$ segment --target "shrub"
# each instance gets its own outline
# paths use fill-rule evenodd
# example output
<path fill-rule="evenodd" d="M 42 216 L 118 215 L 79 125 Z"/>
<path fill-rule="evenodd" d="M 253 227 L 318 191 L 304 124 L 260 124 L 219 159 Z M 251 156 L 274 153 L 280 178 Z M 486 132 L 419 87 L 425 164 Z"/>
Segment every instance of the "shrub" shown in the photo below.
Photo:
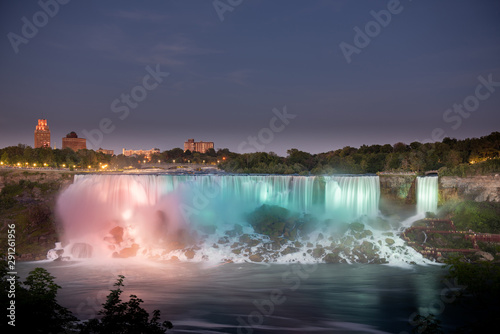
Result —
<path fill-rule="evenodd" d="M 100 319 L 91 319 L 80 327 L 82 333 L 86 334 L 94 333 L 119 334 L 128 333 L 157 334 L 164 333 L 169 329 L 173 328 L 172 324 L 169 320 L 159 324 L 160 314 L 160 310 L 154 310 L 150 321 L 149 316 L 147 311 L 141 307 L 142 300 L 135 295 L 130 295 L 130 300 L 127 302 L 122 302 L 120 298 L 122 291 L 124 276 L 120 274 L 117 282 L 113 285 L 118 288 L 111 291 L 103 305 L 103 309 L 98 314 L 104 316 Z"/>

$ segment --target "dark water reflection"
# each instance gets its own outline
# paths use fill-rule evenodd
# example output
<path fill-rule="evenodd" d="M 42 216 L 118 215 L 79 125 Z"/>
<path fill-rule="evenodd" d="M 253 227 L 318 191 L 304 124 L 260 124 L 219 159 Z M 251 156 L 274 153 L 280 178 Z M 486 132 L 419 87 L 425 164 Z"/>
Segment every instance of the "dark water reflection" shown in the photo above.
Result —
<path fill-rule="evenodd" d="M 56 282 L 63 287 L 59 293 L 59 303 L 69 308 L 79 319 L 87 319 L 96 315 L 119 274 L 125 275 L 124 299 L 133 293 L 146 302 L 142 305 L 149 311 L 160 309 L 163 320 L 171 320 L 175 327 L 173 333 L 390 333 L 411 332 L 409 317 L 417 310 L 436 313 L 446 329 L 455 328 L 460 317 L 458 306 L 444 303 L 439 295 L 447 286 L 441 281 L 445 270 L 438 266 L 415 266 L 407 268 L 392 267 L 384 265 L 349 265 L 345 264 L 293 265 L 236 264 L 214 265 L 187 263 L 169 263 L 116 260 L 111 262 L 94 263 L 42 262 L 23 263 L 18 265 L 18 272 L 23 279 L 30 270 L 38 266 L 44 267 L 57 277 Z"/>

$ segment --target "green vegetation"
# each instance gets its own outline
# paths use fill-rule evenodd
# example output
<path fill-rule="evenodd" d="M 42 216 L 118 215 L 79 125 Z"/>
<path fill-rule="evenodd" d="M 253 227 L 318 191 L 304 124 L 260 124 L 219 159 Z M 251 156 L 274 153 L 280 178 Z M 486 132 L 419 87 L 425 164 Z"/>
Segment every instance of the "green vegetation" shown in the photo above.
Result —
<path fill-rule="evenodd" d="M 446 260 L 448 271 L 447 278 L 457 279 L 458 284 L 464 287 L 463 294 L 469 294 L 481 300 L 497 300 L 500 296 L 500 264 L 487 261 L 471 262 L 467 262 L 463 259 L 459 257 L 455 257 Z"/>
<path fill-rule="evenodd" d="M 113 285 L 118 288 L 111 291 L 103 305 L 103 309 L 98 314 L 104 316 L 100 319 L 91 319 L 80 327 L 82 334 L 89 334 L 93 333 L 98 334 L 117 334 L 128 333 L 159 334 L 164 333 L 169 329 L 173 328 L 171 321 L 165 321 L 159 324 L 160 314 L 160 310 L 154 310 L 151 318 L 149 321 L 149 315 L 147 311 L 141 307 L 142 300 L 135 295 L 130 295 L 130 300 L 127 302 L 122 302 L 120 298 L 122 291 L 124 276 L 120 274 L 117 282 Z"/>
<path fill-rule="evenodd" d="M 349 146 L 333 151 L 317 154 L 312 154 L 295 149 L 287 150 L 287 157 L 280 157 L 273 153 L 262 152 L 241 154 L 231 153 L 229 159 L 220 164 L 225 171 L 239 173 L 259 173 L 316 175 L 337 173 L 350 174 L 376 173 L 384 171 L 397 172 L 421 172 L 429 170 L 439 170 L 439 174 L 463 176 L 500 172 L 500 132 L 495 132 L 485 137 L 460 140 L 444 138 L 442 142 L 430 143 L 424 143 L 412 142 L 411 144 L 397 143 L 393 145 L 364 145 L 359 148 L 354 148 Z"/>
<path fill-rule="evenodd" d="M 57 234 L 53 209 L 55 204 L 55 199 L 60 188 L 72 175 L 68 173 L 62 173 L 52 174 L 48 177 L 42 173 L 10 171 L 3 175 L 4 186 L 0 192 L 0 219 L 3 223 L 0 227 L 0 251 L 6 252 L 7 224 L 16 224 L 16 250 L 18 254 L 22 254 L 24 260 L 32 260 L 45 258 L 48 250 L 53 247 L 57 239 Z"/>
<path fill-rule="evenodd" d="M 472 164 L 465 164 L 463 163 L 453 167 L 443 167 L 439 169 L 439 176 L 453 176 L 466 177 L 478 175 L 483 175 L 493 173 L 498 173 L 500 170 L 500 159 L 496 158 L 497 159 L 489 159 L 478 163 Z"/>
<path fill-rule="evenodd" d="M 2 321 L 3 332 L 8 332 L 14 328 L 20 333 L 59 333 L 64 332 L 77 320 L 70 311 L 58 304 L 56 299 L 58 290 L 62 287 L 54 283 L 54 277 L 43 268 L 37 268 L 30 272 L 23 284 L 19 284 L 19 277 L 14 277 L 8 274 L 7 263 L 1 259 L 0 272 L 1 281 L 0 285 L 1 291 L 0 299 L 4 310 L 10 307 L 15 309 L 15 318 L 9 318 L 10 321 L 14 320 L 15 327 L 10 326 L 7 321 Z M 15 294 L 15 298 L 9 297 L 13 290 Z M 14 300 L 15 304 L 10 303 Z"/>
<path fill-rule="evenodd" d="M 457 229 L 465 231 L 471 230 L 475 232 L 488 233 L 500 233 L 500 204 L 493 202 L 482 202 L 466 201 L 458 202 L 450 201 L 443 206 L 440 212 L 440 217 L 451 217 Z"/>

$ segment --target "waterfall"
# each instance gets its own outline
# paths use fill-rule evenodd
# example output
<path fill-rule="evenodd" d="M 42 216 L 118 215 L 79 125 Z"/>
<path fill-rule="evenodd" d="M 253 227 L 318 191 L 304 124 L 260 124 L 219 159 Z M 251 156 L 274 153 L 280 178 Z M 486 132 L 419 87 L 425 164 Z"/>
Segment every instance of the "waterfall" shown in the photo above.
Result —
<path fill-rule="evenodd" d="M 424 214 L 427 212 L 437 213 L 438 193 L 438 176 L 428 176 L 426 177 L 417 177 L 417 214 Z"/>
<path fill-rule="evenodd" d="M 322 257 L 344 261 L 378 261 L 377 249 L 385 258 L 397 258 L 385 243 L 392 242 L 403 244 L 403 240 L 388 239 L 388 234 L 371 226 L 371 222 L 380 222 L 379 211 L 380 186 L 378 176 L 312 176 L 256 175 L 189 175 L 167 174 L 117 175 L 91 174 L 75 176 L 74 182 L 60 194 L 57 203 L 57 215 L 62 227 L 64 249 L 58 248 L 49 253 L 51 259 L 62 256 L 74 259 L 142 256 L 189 261 L 286 261 L 321 261 Z M 419 193 L 427 193 L 422 198 L 429 199 L 432 178 L 424 178 L 419 184 Z M 414 261 L 415 254 L 405 250 L 402 257 L 411 256 Z M 367 249 L 370 260 L 359 253 Z M 249 217 L 257 217 L 257 222 Z M 422 203 L 419 196 L 419 208 Z"/>
<path fill-rule="evenodd" d="M 375 216 L 378 212 L 380 189 L 378 176 L 327 176 L 321 177 L 266 175 L 104 175 L 77 175 L 73 184 L 60 200 L 66 204 L 79 207 L 83 205 L 93 211 L 99 206 L 106 206 L 108 213 L 113 210 L 126 216 L 135 207 L 156 207 L 160 208 L 166 197 L 171 196 L 175 197 L 177 203 L 193 210 L 212 210 L 218 208 L 222 211 L 235 210 L 252 210 L 263 204 L 277 205 L 292 211 L 303 213 L 322 212 L 330 215 L 336 215 L 351 219 L 364 215 Z M 76 196 L 81 200 L 75 201 Z"/>

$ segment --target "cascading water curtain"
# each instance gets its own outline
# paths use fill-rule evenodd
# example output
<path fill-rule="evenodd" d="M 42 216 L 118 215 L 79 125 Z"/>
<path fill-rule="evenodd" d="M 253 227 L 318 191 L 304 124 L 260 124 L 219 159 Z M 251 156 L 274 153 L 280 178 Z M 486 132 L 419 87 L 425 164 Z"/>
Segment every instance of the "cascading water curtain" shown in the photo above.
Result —
<path fill-rule="evenodd" d="M 422 214 L 428 212 L 437 213 L 438 193 L 438 176 L 426 177 L 417 177 L 417 213 Z"/>

